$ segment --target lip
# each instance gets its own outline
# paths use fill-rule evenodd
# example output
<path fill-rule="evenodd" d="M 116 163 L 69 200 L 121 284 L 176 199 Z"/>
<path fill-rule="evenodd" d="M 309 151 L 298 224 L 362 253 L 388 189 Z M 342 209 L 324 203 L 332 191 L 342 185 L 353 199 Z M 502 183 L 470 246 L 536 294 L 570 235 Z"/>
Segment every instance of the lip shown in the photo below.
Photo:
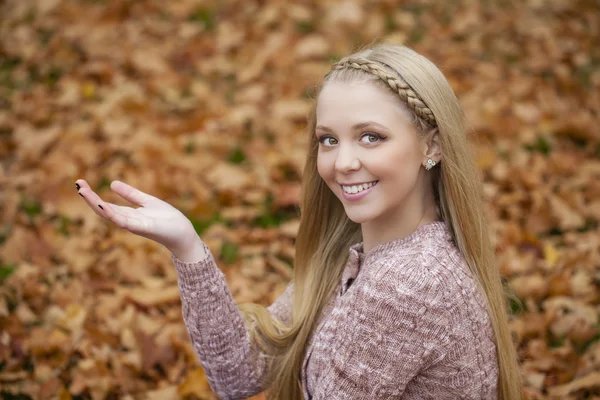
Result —
<path fill-rule="evenodd" d="M 349 194 L 344 191 L 342 185 L 340 185 L 340 188 L 342 192 L 344 198 L 349 201 L 356 201 L 361 199 L 368 195 L 377 185 L 380 181 L 376 181 L 376 183 L 369 188 L 358 193 L 354 194 Z"/>

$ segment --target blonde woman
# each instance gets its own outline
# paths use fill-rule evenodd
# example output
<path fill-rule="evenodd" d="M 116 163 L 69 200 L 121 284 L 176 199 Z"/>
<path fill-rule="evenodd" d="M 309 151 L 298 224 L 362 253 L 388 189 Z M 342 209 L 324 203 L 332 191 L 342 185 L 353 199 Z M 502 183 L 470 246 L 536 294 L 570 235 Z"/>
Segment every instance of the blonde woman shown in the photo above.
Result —
<path fill-rule="evenodd" d="M 521 398 L 521 378 L 517 357 L 507 323 L 507 304 L 485 218 L 480 178 L 469 149 L 461 107 L 447 80 L 429 60 L 406 47 L 380 45 L 340 59 L 322 82 L 308 122 L 309 146 L 302 187 L 301 216 L 293 278 L 285 292 L 269 307 L 243 303 L 238 307 L 210 251 L 184 215 L 171 206 L 120 181 L 113 181 L 111 189 L 140 208 L 122 207 L 102 201 L 83 179 L 76 182 L 79 192 L 97 214 L 134 233 L 158 241 L 171 251 L 179 282 L 185 325 L 213 390 L 223 399 L 244 399 L 265 390 L 269 399 L 492 399 L 513 400 Z"/>

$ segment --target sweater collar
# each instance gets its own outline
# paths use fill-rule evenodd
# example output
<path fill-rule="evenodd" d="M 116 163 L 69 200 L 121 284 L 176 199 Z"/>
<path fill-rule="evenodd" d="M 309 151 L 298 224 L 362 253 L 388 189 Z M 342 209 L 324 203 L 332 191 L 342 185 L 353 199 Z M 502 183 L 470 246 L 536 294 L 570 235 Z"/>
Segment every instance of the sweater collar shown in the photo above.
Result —
<path fill-rule="evenodd" d="M 356 243 L 349 248 L 349 258 L 345 269 L 342 276 L 342 282 L 344 287 L 349 279 L 355 280 L 361 268 L 365 261 L 379 258 L 387 254 L 392 253 L 411 246 L 420 242 L 427 238 L 438 237 L 445 240 L 451 240 L 451 235 L 444 221 L 434 221 L 421 226 L 412 233 L 405 237 L 396 239 L 377 245 L 365 254 L 363 250 L 363 242 Z"/>

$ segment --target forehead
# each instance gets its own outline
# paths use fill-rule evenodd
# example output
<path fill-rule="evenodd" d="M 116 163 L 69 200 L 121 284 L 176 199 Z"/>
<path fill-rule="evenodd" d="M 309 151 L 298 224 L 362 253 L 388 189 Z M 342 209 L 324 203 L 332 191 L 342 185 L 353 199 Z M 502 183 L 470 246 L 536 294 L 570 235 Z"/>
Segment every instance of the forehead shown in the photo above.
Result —
<path fill-rule="evenodd" d="M 351 125 L 366 120 L 372 120 L 386 125 L 410 123 L 409 115 L 401 101 L 393 92 L 368 81 L 348 82 L 331 81 L 326 83 L 320 92 L 317 100 L 316 111 L 317 123 L 329 126 L 345 124 Z"/>

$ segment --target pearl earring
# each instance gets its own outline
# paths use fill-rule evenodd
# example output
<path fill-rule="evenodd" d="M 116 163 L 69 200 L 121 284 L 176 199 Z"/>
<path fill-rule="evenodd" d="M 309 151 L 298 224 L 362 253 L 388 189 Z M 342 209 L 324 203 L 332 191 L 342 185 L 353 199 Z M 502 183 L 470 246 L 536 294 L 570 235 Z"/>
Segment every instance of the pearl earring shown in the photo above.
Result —
<path fill-rule="evenodd" d="M 426 170 L 430 170 L 432 167 L 436 165 L 436 162 L 431 159 L 428 159 L 426 163 L 425 168 Z"/>

